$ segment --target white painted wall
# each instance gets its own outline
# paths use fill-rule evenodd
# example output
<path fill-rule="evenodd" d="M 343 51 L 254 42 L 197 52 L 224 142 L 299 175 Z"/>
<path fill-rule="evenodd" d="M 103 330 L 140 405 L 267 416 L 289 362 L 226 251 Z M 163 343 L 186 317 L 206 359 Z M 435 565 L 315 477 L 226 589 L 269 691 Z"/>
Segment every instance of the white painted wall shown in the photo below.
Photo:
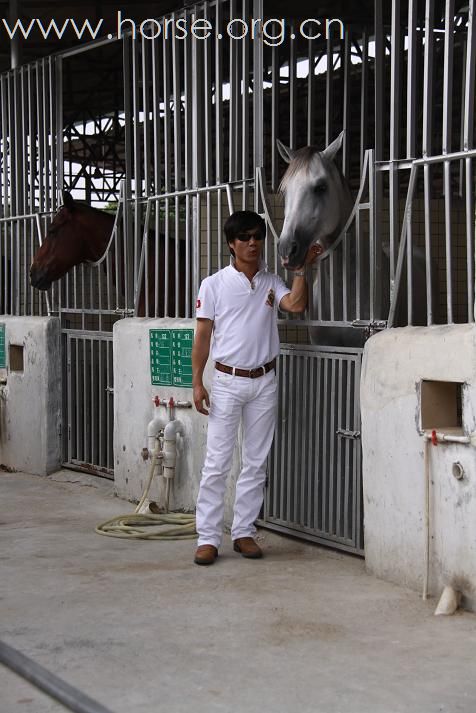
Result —
<path fill-rule="evenodd" d="M 374 336 L 367 342 L 364 353 L 361 389 L 365 543 L 366 566 L 376 576 L 422 591 L 424 569 L 424 491 L 423 439 L 420 433 L 419 386 L 421 380 L 463 382 L 463 426 L 466 434 L 476 431 L 476 329 L 474 325 L 452 325 L 439 327 L 391 329 Z M 466 444 L 432 446 L 430 451 L 431 473 L 431 497 L 430 594 L 438 598 L 445 584 L 454 584 L 464 595 L 463 606 L 476 611 L 476 449 Z M 460 461 L 465 470 L 465 478 L 459 482 L 452 474 L 452 463 Z"/>
<path fill-rule="evenodd" d="M 61 461 L 61 439 L 60 434 L 61 412 L 61 360 L 59 319 L 50 317 L 16 317 L 2 315 L 0 319 L 6 326 L 7 369 L 0 369 L 0 377 L 7 382 L 1 389 L 0 410 L 0 464 L 9 468 L 35 474 L 45 475 L 59 469 Z M 9 346 L 13 345 L 23 346 L 24 372 L 12 371 L 9 362 Z"/>
<path fill-rule="evenodd" d="M 156 395 L 161 399 L 168 399 L 172 396 L 176 401 L 193 401 L 192 388 L 152 386 L 150 368 L 149 329 L 195 329 L 196 321 L 192 319 L 159 319 L 133 318 L 121 320 L 114 325 L 114 467 L 116 492 L 119 496 L 132 501 L 139 500 L 147 481 L 150 461 L 143 462 L 141 450 L 147 446 L 147 425 L 157 412 L 166 418 L 166 410 L 164 406 L 154 407 L 153 400 Z M 185 436 L 179 440 L 179 454 L 176 477 L 173 485 L 170 509 L 194 510 L 206 448 L 207 418 L 192 409 L 176 409 L 175 417 L 183 423 Z M 228 525 L 232 518 L 232 502 L 234 494 L 234 485 L 239 469 L 238 453 L 236 449 L 227 491 L 225 521 Z M 157 479 L 149 499 L 156 500 L 163 496 L 163 482 L 159 490 Z M 206 368 L 204 381 L 206 388 L 210 387 L 213 366 L 209 360 Z"/>

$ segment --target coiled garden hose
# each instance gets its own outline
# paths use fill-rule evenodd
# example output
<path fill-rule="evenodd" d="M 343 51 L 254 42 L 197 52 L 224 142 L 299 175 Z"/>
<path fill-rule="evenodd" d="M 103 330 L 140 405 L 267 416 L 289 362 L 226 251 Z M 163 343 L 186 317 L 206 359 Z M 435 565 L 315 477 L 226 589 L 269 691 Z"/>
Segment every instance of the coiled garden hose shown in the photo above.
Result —
<path fill-rule="evenodd" d="M 195 515 L 188 513 L 168 513 L 169 480 L 167 484 L 166 507 L 167 512 L 158 514 L 150 513 L 144 514 L 139 512 L 147 498 L 161 454 L 160 445 L 153 452 L 148 479 L 144 492 L 134 512 L 126 515 L 120 515 L 98 525 L 95 529 L 96 533 L 107 536 L 131 539 L 164 540 L 193 539 L 197 538 Z"/>

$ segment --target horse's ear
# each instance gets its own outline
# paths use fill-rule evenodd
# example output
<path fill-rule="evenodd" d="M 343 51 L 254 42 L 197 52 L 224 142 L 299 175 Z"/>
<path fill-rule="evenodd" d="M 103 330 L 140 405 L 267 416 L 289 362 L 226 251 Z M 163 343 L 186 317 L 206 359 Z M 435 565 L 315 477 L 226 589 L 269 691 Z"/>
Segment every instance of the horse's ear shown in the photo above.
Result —
<path fill-rule="evenodd" d="M 63 205 L 70 211 L 74 210 L 74 200 L 71 194 L 67 191 L 63 191 Z"/>
<path fill-rule="evenodd" d="M 278 139 L 276 139 L 277 148 L 280 155 L 285 162 L 288 163 L 294 158 L 295 152 L 289 147 L 285 145 Z"/>
<path fill-rule="evenodd" d="M 322 153 L 325 158 L 329 160 L 334 160 L 335 156 L 340 149 L 342 145 L 344 134 L 344 129 L 335 140 L 329 144 L 326 148 Z"/>

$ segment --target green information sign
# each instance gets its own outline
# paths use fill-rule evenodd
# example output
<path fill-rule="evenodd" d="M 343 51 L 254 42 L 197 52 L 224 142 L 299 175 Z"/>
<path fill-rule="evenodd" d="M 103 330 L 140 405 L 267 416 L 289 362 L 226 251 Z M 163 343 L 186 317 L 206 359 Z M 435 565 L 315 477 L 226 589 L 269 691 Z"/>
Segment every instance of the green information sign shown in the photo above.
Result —
<path fill-rule="evenodd" d="M 192 369 L 191 356 L 193 341 L 193 329 L 188 329 L 149 329 L 150 339 L 150 358 L 151 380 L 152 385 L 179 386 L 192 387 Z"/>
<path fill-rule="evenodd" d="M 5 323 L 0 323 L 0 368 L 6 368 L 6 349 L 5 328 Z"/>

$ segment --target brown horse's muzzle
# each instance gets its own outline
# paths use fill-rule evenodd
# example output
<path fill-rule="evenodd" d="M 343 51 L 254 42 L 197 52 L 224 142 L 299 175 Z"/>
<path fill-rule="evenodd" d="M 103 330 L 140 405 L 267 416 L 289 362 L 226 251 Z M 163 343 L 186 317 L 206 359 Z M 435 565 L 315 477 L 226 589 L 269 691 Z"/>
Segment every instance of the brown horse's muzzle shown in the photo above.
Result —
<path fill-rule="evenodd" d="M 47 270 L 44 268 L 37 268 L 33 263 L 30 269 L 30 282 L 33 287 L 39 290 L 48 290 L 51 285 L 51 281 L 47 274 Z"/>

